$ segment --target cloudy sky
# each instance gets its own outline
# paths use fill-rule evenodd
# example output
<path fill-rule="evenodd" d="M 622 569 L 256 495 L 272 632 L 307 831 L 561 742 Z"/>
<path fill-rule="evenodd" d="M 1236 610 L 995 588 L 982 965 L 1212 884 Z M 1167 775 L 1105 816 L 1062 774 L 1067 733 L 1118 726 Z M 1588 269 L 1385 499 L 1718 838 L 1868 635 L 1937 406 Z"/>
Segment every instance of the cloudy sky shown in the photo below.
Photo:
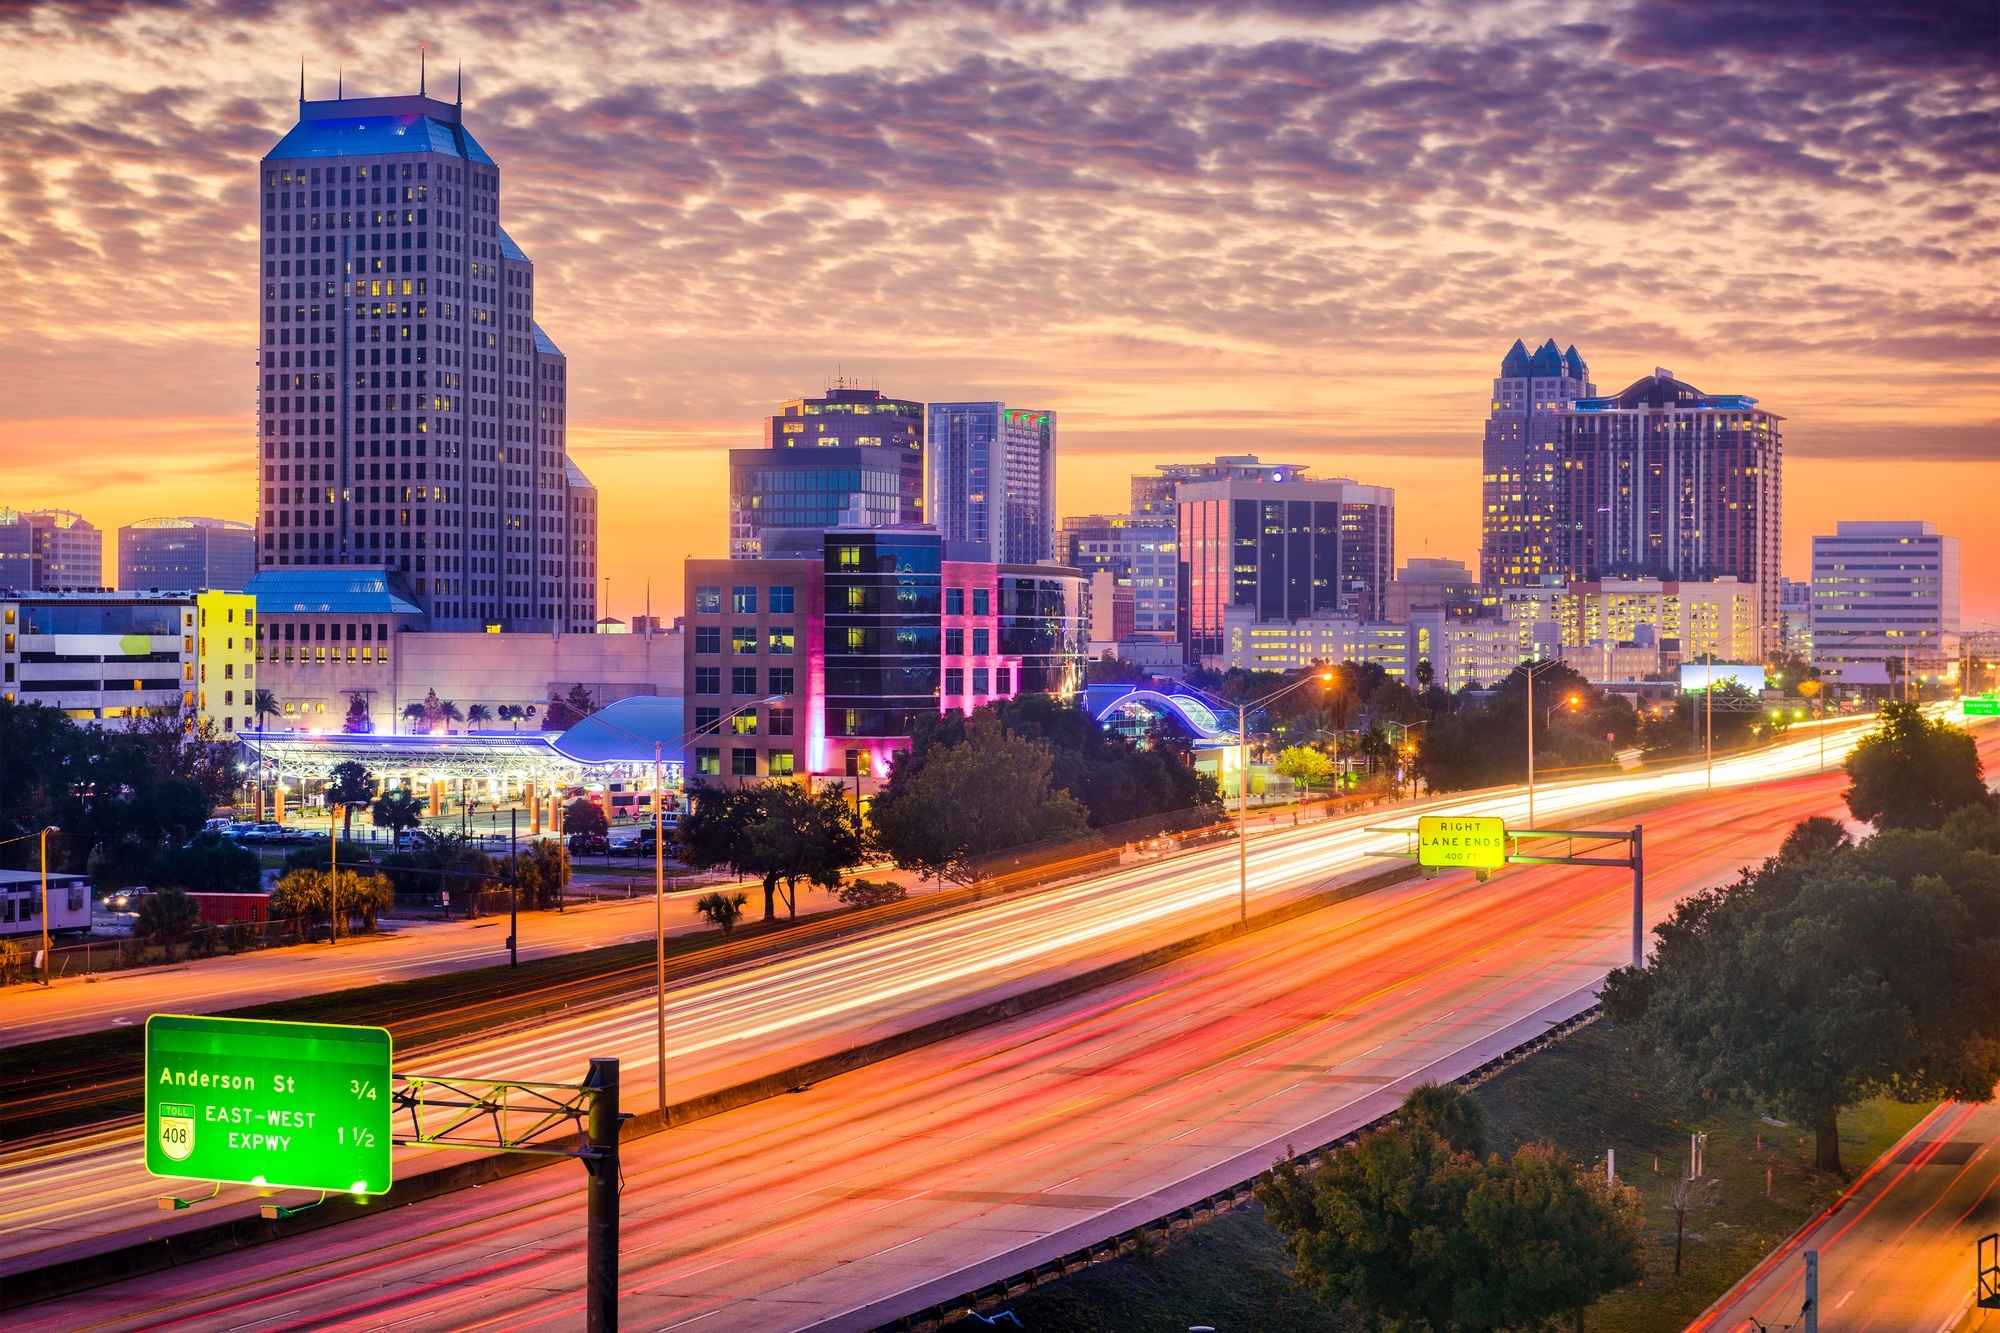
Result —
<path fill-rule="evenodd" d="M 1661 365 L 1708 392 L 1748 392 L 1785 417 L 1787 573 L 1803 576 L 1808 537 L 1840 518 L 1931 518 L 1964 539 L 1967 620 L 2000 619 L 2000 394 L 1995 377 L 1998 48 L 1989 0 L 1637 0 L 1633 3 L 1037 3 L 667 4 L 500 0 L 292 5 L 233 0 L 138 4 L 0 5 L 0 357 L 0 504 L 75 507 L 106 530 L 149 514 L 252 515 L 255 164 L 293 122 L 301 57 L 310 96 L 414 92 L 423 44 L 435 95 L 463 61 L 467 125 L 505 168 L 504 224 L 539 263 L 540 320 L 571 357 L 571 449 L 605 493 L 604 567 L 614 613 L 630 615 L 649 580 L 656 611 L 676 609 L 680 558 L 725 551 L 725 449 L 758 441 L 760 412 L 842 375 L 909 397 L 996 397 L 1061 413 L 1061 512 L 1123 508 L 1126 475 L 1153 462 L 1247 451 L 1399 488 L 1399 555 L 1477 555 L 1479 437 L 1496 362 L 1515 337 L 1577 345 L 1607 393 Z"/>

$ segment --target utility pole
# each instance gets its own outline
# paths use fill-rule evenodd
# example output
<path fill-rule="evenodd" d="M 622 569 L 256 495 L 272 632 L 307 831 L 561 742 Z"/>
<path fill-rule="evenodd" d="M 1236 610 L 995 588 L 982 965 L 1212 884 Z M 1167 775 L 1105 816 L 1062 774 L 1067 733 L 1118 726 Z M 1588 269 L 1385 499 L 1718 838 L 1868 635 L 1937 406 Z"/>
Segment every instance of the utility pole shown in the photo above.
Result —
<path fill-rule="evenodd" d="M 1238 708 L 1239 716 L 1239 920 L 1247 923 L 1247 790 L 1249 779 L 1250 752 L 1247 731 L 1247 704 L 1239 700 Z"/>
<path fill-rule="evenodd" d="M 619 1159 L 619 1061 L 615 1058 L 592 1057 L 585 1085 L 593 1093 L 588 1113 L 587 1130 L 590 1153 L 583 1159 L 588 1173 L 586 1219 L 587 1276 L 586 1283 L 586 1333 L 616 1333 L 619 1257 L 619 1197 L 621 1178 Z"/>
<path fill-rule="evenodd" d="M 1644 967 L 1644 930 L 1643 907 L 1644 877 L 1643 854 L 1643 825 L 1634 825 L 1629 842 L 1630 862 L 1633 878 L 1632 917 L 1631 922 L 1632 954 L 1631 965 L 1636 970 Z"/>
<path fill-rule="evenodd" d="M 518 809 L 510 808 L 510 872 L 509 876 L 510 898 L 510 934 L 507 941 L 510 954 L 510 967 L 518 967 L 518 878 L 519 872 L 517 838 Z"/>
<path fill-rule="evenodd" d="M 1804 1302 L 1801 1310 L 1804 1333 L 1818 1333 L 1818 1254 L 1816 1250 L 1809 1250 L 1804 1253 L 1805 1272 L 1804 1287 Z"/>
<path fill-rule="evenodd" d="M 49 925 L 48 880 L 46 841 L 48 834 L 57 831 L 53 826 L 44 828 L 39 832 L 40 857 L 41 923 L 41 960 L 42 984 L 46 987 L 52 986 L 53 969 Z"/>
<path fill-rule="evenodd" d="M 657 1106 L 664 1118 L 665 1109 L 664 956 L 664 868 L 662 743 L 656 739 L 653 743 L 654 755 L 654 788 L 653 795 L 655 843 L 656 967 L 656 1094 Z"/>

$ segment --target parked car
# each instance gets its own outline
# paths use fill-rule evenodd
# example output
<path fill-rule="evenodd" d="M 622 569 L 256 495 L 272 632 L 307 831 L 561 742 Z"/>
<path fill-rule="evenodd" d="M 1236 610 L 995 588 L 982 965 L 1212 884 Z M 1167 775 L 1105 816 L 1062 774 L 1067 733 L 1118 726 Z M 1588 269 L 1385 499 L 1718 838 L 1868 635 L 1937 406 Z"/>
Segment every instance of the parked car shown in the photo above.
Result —
<path fill-rule="evenodd" d="M 574 833 L 568 837 L 568 850 L 572 856 L 597 855 L 608 855 L 611 849 L 610 843 L 606 835 L 591 833 Z"/>

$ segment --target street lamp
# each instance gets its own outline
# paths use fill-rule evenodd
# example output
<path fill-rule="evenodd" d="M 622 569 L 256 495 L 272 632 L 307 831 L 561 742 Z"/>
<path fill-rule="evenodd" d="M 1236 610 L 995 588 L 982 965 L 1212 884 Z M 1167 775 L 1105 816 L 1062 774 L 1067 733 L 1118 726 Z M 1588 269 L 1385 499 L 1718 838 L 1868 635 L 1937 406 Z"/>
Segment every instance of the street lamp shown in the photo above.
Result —
<path fill-rule="evenodd" d="M 1247 712 L 1252 707 L 1261 708 L 1314 681 L 1329 683 L 1334 679 L 1333 672 L 1312 673 L 1255 701 L 1239 701 L 1234 705 L 1239 716 L 1239 921 L 1247 923 L 1247 791 L 1249 779 L 1249 745 L 1247 729 Z M 1209 695 L 1227 707 L 1228 701 Z"/>
<path fill-rule="evenodd" d="M 46 839 L 49 834 L 61 831 L 53 825 L 39 830 L 41 912 L 42 928 L 42 980 L 45 987 L 52 986 L 52 976 L 53 972 L 49 926 L 48 879 L 46 847 Z"/>
<path fill-rule="evenodd" d="M 1525 671 L 1527 715 L 1527 799 L 1528 827 L 1532 830 L 1535 825 L 1535 768 L 1533 716 L 1535 709 L 1533 698 L 1533 680 L 1537 671 L 1557 665 L 1561 659 L 1551 658 L 1538 663 L 1528 664 Z M 1548 712 L 1551 719 L 1554 708 Z"/>
<path fill-rule="evenodd" d="M 698 728 L 683 733 L 669 742 L 642 737 L 605 719 L 600 713 L 587 715 L 595 724 L 616 733 L 641 746 L 650 745 L 653 751 L 654 788 L 653 797 L 655 846 L 656 958 L 656 1106 L 665 1115 L 664 929 L 664 908 L 663 747 L 668 744 L 677 745 L 708 729 Z M 738 706 L 721 715 L 713 726 L 718 727 L 732 717 L 749 709 L 781 702 L 783 695 L 771 695 Z M 547 699 L 543 703 L 568 702 L 564 700 Z"/>

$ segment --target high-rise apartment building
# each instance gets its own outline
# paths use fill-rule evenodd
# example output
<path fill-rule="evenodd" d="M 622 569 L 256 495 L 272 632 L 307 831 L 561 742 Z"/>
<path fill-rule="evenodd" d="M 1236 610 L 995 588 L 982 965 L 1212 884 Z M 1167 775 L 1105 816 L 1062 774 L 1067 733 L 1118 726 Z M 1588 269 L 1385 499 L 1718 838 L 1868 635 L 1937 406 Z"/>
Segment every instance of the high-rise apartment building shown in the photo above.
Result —
<path fill-rule="evenodd" d="M 769 556 L 765 532 L 783 530 L 790 535 L 774 539 L 786 549 L 818 550 L 815 534 L 837 526 L 870 527 L 924 523 L 924 405 L 920 402 L 887 398 L 878 391 L 837 384 L 820 397 L 795 399 L 782 404 L 779 413 L 765 419 L 765 448 L 731 450 L 730 545 L 732 559 Z"/>
<path fill-rule="evenodd" d="M 104 588 L 102 533 L 78 514 L 65 510 L 19 511 L 0 508 L 0 587 L 24 591 L 97 591 Z"/>
<path fill-rule="evenodd" d="M 926 520 L 937 527 L 947 541 L 973 544 L 997 563 L 1032 564 L 1054 559 L 1057 516 L 1055 512 L 1056 414 L 1051 411 L 1011 408 L 1000 402 L 930 403 L 928 414 Z"/>
<path fill-rule="evenodd" d="M 1759 655 L 1777 645 L 1780 626 L 1780 418 L 1744 394 L 1707 395 L 1661 368 L 1613 396 L 1576 398 L 1559 409 L 1564 489 L 1559 526 L 1568 578 L 1594 582 L 1610 579 L 1710 580 L 1728 575 L 1758 588 Z"/>
<path fill-rule="evenodd" d="M 1531 355 L 1518 339 L 1503 359 L 1499 377 L 1495 379 L 1483 444 L 1481 581 L 1492 588 L 1565 581 L 1573 575 L 1563 562 L 1564 544 L 1557 538 L 1564 499 L 1560 413 L 1571 401 L 1596 394 L 1586 366 L 1574 346 L 1561 352 L 1552 338 Z"/>
<path fill-rule="evenodd" d="M 148 518 L 118 529 L 118 588 L 125 592 L 145 591 L 202 590 L 241 591 L 257 570 L 256 534 L 253 526 L 239 521 L 200 517 Z"/>
<path fill-rule="evenodd" d="M 1216 479 L 1177 483 L 1183 635 L 1192 659 L 1224 654 L 1224 611 L 1231 606 L 1253 608 L 1258 621 L 1300 620 L 1330 615 L 1382 620 L 1394 566 L 1394 490 L 1344 479 L 1308 480 L 1302 467 L 1267 467 L 1250 476 L 1227 474 Z"/>
<path fill-rule="evenodd" d="M 1810 627 L 1813 661 L 1835 682 L 1874 683 L 1907 667 L 1912 676 L 1939 678 L 1948 672 L 1958 651 L 1961 576 L 1959 538 L 1940 534 L 1934 523 L 1923 521 L 1837 522 L 1834 536 L 1813 536 Z M 1858 674 L 1856 667 L 1874 668 Z"/>
<path fill-rule="evenodd" d="M 502 170 L 463 125 L 462 106 L 420 96 L 300 102 L 298 123 L 260 162 L 259 558 L 262 566 L 371 566 L 394 572 L 437 628 L 535 630 L 587 627 L 595 621 L 595 538 L 576 532 L 566 440 L 566 361 L 536 323 L 535 266 L 500 227 Z"/>

